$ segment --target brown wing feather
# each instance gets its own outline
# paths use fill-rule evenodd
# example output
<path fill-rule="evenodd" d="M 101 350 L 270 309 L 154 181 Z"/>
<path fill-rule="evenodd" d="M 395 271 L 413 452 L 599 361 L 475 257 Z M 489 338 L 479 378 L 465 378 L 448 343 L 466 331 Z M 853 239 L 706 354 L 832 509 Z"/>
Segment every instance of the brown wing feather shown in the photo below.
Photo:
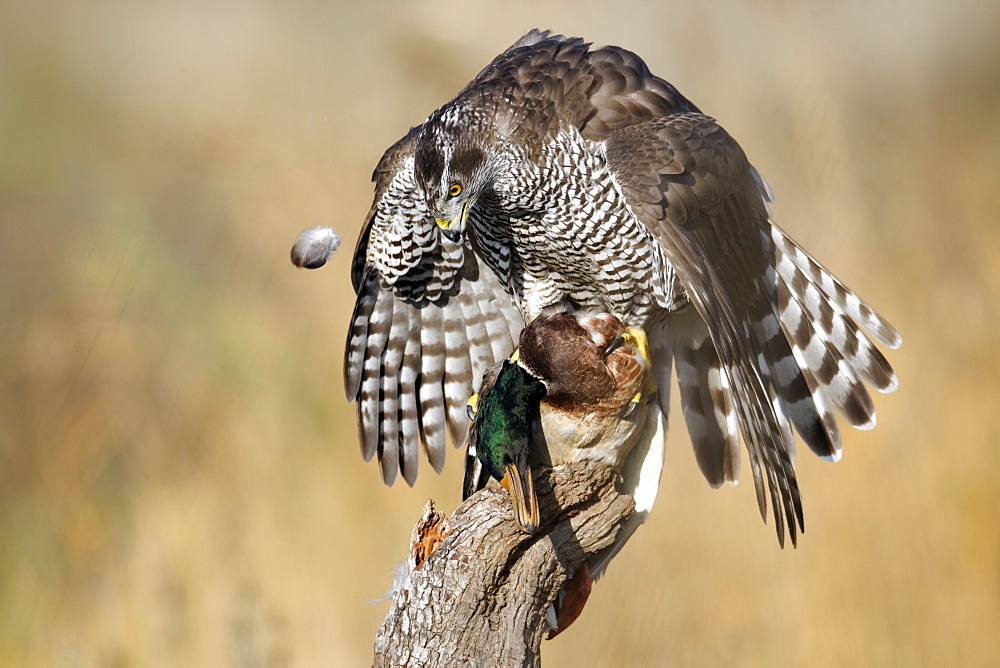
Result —
<path fill-rule="evenodd" d="M 699 111 L 695 106 L 666 81 L 653 75 L 642 60 L 632 52 L 613 46 L 591 49 L 590 44 L 579 38 L 569 38 L 535 30 L 527 34 L 489 64 L 456 97 L 452 104 L 459 104 L 488 113 L 483 125 L 498 128 L 530 152 L 536 150 L 567 126 L 578 127 L 585 138 L 600 141 L 621 128 L 673 113 Z"/>
<path fill-rule="evenodd" d="M 606 139 L 615 131 L 656 118 L 682 112 L 698 112 L 697 107 L 683 96 L 669 83 L 651 73 L 644 62 L 636 54 L 618 47 L 608 46 L 589 52 L 588 57 L 592 82 L 586 94 L 590 109 L 585 118 L 577 124 L 586 139 L 601 141 Z"/>
<path fill-rule="evenodd" d="M 767 247 L 760 232 L 768 225 L 766 208 L 742 150 L 714 120 L 700 114 L 683 114 L 652 120 L 613 132 L 606 146 L 607 160 L 634 214 L 651 230 L 679 275 L 694 306 L 706 322 L 720 360 L 733 388 L 732 397 L 750 458 L 761 514 L 766 517 L 764 477 L 774 513 L 779 539 L 783 541 L 785 517 L 793 543 L 803 524 L 798 487 L 783 431 L 776 417 L 770 389 L 757 361 L 765 357 L 764 344 L 752 335 L 753 325 L 773 312 L 774 290 L 761 281 L 774 261 L 773 247 Z"/>
<path fill-rule="evenodd" d="M 738 480 L 740 458 L 739 453 L 739 435 L 733 402 L 717 352 L 712 342 L 706 338 L 699 341 L 683 342 L 673 347 L 682 410 L 699 467 L 706 478 L 713 487 L 718 487 L 724 482 L 735 484 Z"/>

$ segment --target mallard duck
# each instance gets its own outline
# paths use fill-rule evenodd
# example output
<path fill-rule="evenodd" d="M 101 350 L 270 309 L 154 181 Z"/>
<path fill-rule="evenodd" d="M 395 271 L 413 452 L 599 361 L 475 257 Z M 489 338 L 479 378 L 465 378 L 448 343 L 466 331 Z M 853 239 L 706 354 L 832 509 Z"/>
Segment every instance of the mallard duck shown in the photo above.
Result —
<path fill-rule="evenodd" d="M 614 315 L 579 312 L 564 312 L 539 316 L 524 329 L 513 355 L 487 370 L 479 393 L 469 400 L 469 414 L 474 419 L 469 430 L 464 499 L 485 486 L 492 477 L 510 492 L 516 524 L 525 533 L 534 533 L 541 526 L 532 478 L 533 467 L 562 465 L 587 460 L 607 463 L 622 474 L 622 488 L 634 496 L 637 511 L 613 546 L 592 563 L 584 565 L 569 584 L 549 620 L 550 627 L 557 631 L 566 628 L 582 609 L 590 589 L 591 577 L 596 578 L 647 516 L 655 498 L 659 480 L 666 423 L 660 410 L 651 374 L 645 334 L 641 329 L 625 327 Z"/>
<path fill-rule="evenodd" d="M 466 498 L 485 485 L 490 476 L 510 491 L 518 526 L 529 534 L 538 529 L 538 513 L 532 482 L 532 466 L 554 466 L 587 460 L 603 462 L 622 472 L 634 446 L 644 434 L 647 439 L 656 431 L 655 389 L 652 382 L 644 333 L 638 328 L 624 328 L 620 320 L 611 314 L 594 315 L 583 312 L 563 312 L 537 318 L 524 329 L 513 354 L 486 372 L 481 392 L 470 400 L 470 414 L 473 418 L 468 440 L 468 457 L 464 494 Z"/>

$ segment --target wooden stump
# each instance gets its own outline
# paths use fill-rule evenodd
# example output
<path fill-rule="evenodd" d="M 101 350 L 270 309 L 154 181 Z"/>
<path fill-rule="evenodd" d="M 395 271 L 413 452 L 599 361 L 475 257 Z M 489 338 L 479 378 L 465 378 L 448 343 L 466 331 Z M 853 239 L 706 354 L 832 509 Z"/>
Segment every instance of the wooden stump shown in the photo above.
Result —
<path fill-rule="evenodd" d="M 375 666 L 496 665 L 539 665 L 546 610 L 579 567 L 613 545 L 635 511 L 632 497 L 617 490 L 618 474 L 608 466 L 586 462 L 536 472 L 535 481 L 542 521 L 539 531 L 530 535 L 520 532 L 514 522 L 510 498 L 504 489 L 484 489 L 463 503 L 448 520 L 428 501 L 414 531 L 406 572 L 393 595 L 391 607 L 375 639 Z"/>

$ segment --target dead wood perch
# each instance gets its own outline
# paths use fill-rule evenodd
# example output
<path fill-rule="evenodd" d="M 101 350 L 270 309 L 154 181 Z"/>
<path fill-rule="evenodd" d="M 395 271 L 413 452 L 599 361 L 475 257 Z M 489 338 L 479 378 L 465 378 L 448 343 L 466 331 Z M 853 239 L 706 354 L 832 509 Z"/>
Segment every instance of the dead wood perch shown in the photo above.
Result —
<path fill-rule="evenodd" d="M 375 666 L 496 665 L 539 665 L 546 610 L 579 567 L 612 545 L 636 510 L 632 497 L 617 490 L 618 473 L 606 465 L 585 462 L 537 472 L 535 479 L 542 520 L 540 531 L 531 535 L 520 532 L 513 520 L 510 498 L 503 489 L 485 489 L 465 501 L 448 520 L 428 502 L 414 531 L 406 575 L 393 595 L 391 607 L 375 638 Z"/>

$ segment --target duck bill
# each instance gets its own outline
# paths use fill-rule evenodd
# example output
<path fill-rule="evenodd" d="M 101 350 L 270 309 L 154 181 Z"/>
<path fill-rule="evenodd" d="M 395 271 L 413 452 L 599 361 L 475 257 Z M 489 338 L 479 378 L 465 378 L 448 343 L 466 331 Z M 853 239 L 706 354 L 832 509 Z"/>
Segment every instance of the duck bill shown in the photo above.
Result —
<path fill-rule="evenodd" d="M 500 483 L 508 490 L 513 503 L 515 519 L 521 531 L 531 534 L 537 531 L 540 523 L 537 500 L 533 484 L 531 466 L 526 467 L 522 470 L 515 465 L 509 463 L 505 468 L 505 474 Z"/>

